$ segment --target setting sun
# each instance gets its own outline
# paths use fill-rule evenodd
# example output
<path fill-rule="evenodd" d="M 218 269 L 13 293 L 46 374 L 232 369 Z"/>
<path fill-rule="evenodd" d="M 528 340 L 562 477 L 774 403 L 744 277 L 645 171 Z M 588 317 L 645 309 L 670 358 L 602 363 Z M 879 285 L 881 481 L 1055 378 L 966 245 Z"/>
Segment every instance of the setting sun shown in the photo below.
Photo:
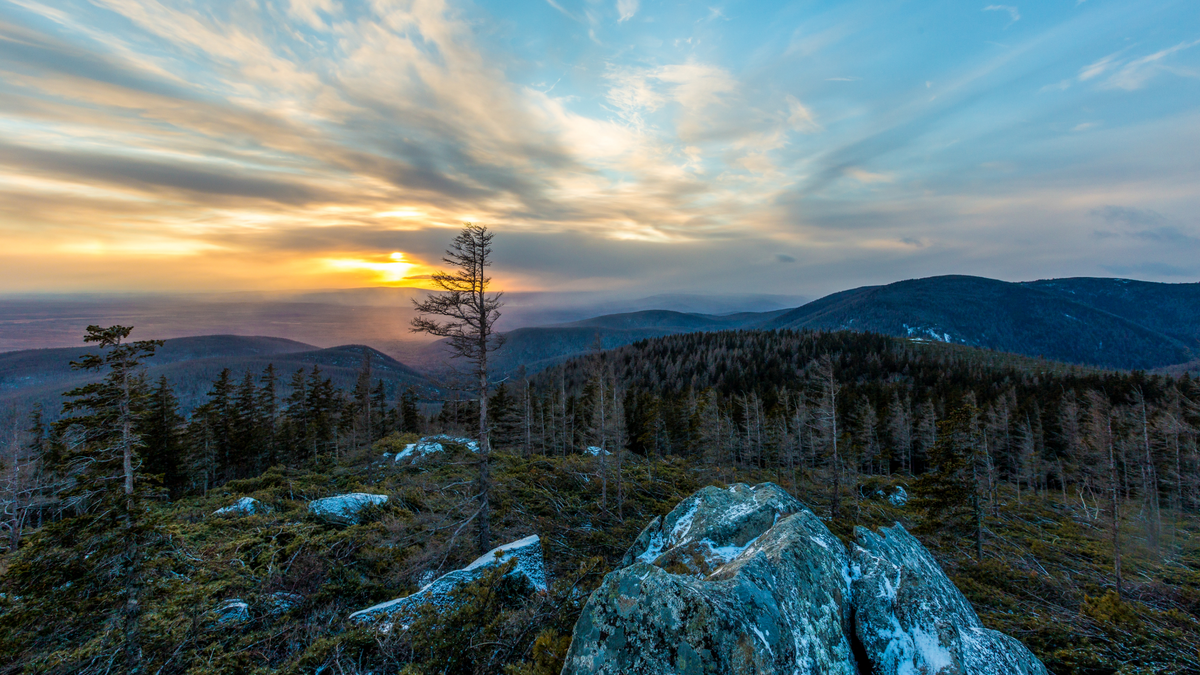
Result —
<path fill-rule="evenodd" d="M 407 261 L 405 253 L 396 251 L 387 256 L 374 256 L 363 259 L 346 258 L 328 259 L 324 261 L 330 268 L 340 271 L 357 271 L 365 273 L 369 278 L 365 280 L 375 284 L 399 285 L 407 279 L 414 268 L 419 267 L 418 263 Z"/>

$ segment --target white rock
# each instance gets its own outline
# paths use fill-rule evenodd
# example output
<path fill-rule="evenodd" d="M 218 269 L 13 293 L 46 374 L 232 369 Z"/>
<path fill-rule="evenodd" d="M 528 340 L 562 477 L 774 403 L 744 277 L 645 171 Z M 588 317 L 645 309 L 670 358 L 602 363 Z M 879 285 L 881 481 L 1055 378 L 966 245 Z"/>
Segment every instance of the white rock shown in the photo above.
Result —
<path fill-rule="evenodd" d="M 426 603 L 445 608 L 453 602 L 452 593 L 455 588 L 476 580 L 492 569 L 515 559 L 516 563 L 510 575 L 525 579 L 536 592 L 546 592 L 547 584 L 543 557 L 539 536 L 533 535 L 490 550 L 469 565 L 441 576 L 411 595 L 378 604 L 350 615 L 349 620 L 364 623 L 377 623 L 381 631 L 388 632 L 396 622 L 405 628 L 418 607 Z"/>
<path fill-rule="evenodd" d="M 259 514 L 269 512 L 270 508 L 253 498 L 249 497 L 243 497 L 233 504 L 214 511 L 212 515 L 219 516 L 239 516 Z"/>
<path fill-rule="evenodd" d="M 361 493 L 350 493 L 311 501 L 308 506 L 310 512 L 326 521 L 334 524 L 349 525 L 357 524 L 360 511 L 370 505 L 380 505 L 388 501 L 388 497 L 384 495 Z"/>
<path fill-rule="evenodd" d="M 901 486 L 896 485 L 891 495 L 887 497 L 888 502 L 894 506 L 900 507 L 906 505 L 908 501 L 908 495 L 905 489 Z"/>
<path fill-rule="evenodd" d="M 445 452 L 444 444 L 453 444 L 465 446 L 470 452 L 478 453 L 478 441 L 468 438 L 451 436 L 442 434 L 421 438 L 415 443 L 407 444 L 404 450 L 396 453 L 393 461 L 397 463 L 404 461 L 413 462 L 430 455 Z"/>

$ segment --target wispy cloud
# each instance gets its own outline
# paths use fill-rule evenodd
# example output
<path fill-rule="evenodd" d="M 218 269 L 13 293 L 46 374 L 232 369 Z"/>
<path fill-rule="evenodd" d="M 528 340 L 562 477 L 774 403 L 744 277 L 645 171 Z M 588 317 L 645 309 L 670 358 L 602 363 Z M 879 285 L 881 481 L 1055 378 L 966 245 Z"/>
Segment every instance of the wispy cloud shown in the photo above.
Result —
<path fill-rule="evenodd" d="M 1010 17 L 1010 21 L 1008 25 L 1010 25 L 1020 20 L 1021 16 L 1017 7 L 1006 5 L 989 5 L 983 8 L 983 11 L 999 11 L 1008 13 Z"/>
<path fill-rule="evenodd" d="M 639 0 L 617 0 L 616 6 L 619 17 L 618 21 L 623 22 L 632 18 L 637 12 L 640 4 Z"/>

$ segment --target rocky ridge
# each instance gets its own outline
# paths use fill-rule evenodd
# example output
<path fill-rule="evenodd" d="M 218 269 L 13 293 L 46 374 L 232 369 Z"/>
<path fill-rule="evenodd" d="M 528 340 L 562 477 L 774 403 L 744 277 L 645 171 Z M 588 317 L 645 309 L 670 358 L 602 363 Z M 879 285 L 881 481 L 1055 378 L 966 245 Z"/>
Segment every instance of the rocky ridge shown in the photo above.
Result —
<path fill-rule="evenodd" d="M 590 598 L 577 623 L 562 675 L 602 675 L 637 672 L 647 675 L 719 673 L 723 675 L 828 673 L 898 675 L 1045 675 L 1045 667 L 1018 641 L 983 627 L 972 608 L 924 547 L 898 524 L 877 533 L 860 528 L 850 551 L 808 508 L 774 484 L 704 488 L 646 527 L 625 556 L 625 566 L 609 574 Z"/>

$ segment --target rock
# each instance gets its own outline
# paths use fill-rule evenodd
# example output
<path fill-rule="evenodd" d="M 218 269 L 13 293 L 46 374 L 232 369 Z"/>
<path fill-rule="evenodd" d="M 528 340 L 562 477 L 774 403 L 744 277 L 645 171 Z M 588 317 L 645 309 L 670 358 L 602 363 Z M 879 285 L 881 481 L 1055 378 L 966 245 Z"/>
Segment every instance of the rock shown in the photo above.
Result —
<path fill-rule="evenodd" d="M 231 505 L 223 507 L 213 512 L 213 516 L 243 516 L 270 512 L 270 508 L 254 498 L 248 497 L 242 497 L 238 501 Z"/>
<path fill-rule="evenodd" d="M 597 446 L 588 446 L 584 452 L 589 455 L 595 456 L 599 456 L 602 454 L 609 457 L 612 453 Z"/>
<path fill-rule="evenodd" d="M 906 505 L 908 501 L 908 495 L 905 489 L 901 486 L 896 485 L 891 494 L 887 496 L 888 502 L 894 506 L 900 507 Z"/>
<path fill-rule="evenodd" d="M 671 572 L 685 572 L 702 577 L 738 556 L 753 540 L 771 527 L 783 516 L 805 510 L 802 503 L 771 482 L 751 487 L 740 483 L 724 489 L 711 486 L 702 489 L 683 501 L 664 518 L 656 518 L 644 529 L 624 556 L 622 567 L 638 561 L 654 564 Z"/>
<path fill-rule="evenodd" d="M 304 601 L 304 597 L 300 594 L 287 592 L 274 592 L 263 597 L 261 603 L 266 614 L 272 616 L 278 616 L 284 614 L 301 605 Z"/>
<path fill-rule="evenodd" d="M 850 640 L 849 566 L 845 548 L 804 505 L 773 484 L 735 485 L 728 489 L 704 488 L 646 528 L 626 557 L 634 563 L 607 576 L 588 601 L 575 628 L 562 675 L 681 674 L 821 673 L 852 675 L 857 673 Z M 671 574 L 662 566 L 681 567 L 685 573 Z M 737 550 L 728 562 L 718 564 L 728 550 Z M 699 554 L 690 565 L 684 552 Z M 706 576 L 703 571 L 716 563 L 716 569 Z"/>
<path fill-rule="evenodd" d="M 215 611 L 217 623 L 221 624 L 236 623 L 242 623 L 250 620 L 249 604 L 238 598 L 232 598 L 224 601 Z"/>
<path fill-rule="evenodd" d="M 919 541 L 898 524 L 875 533 L 863 528 L 855 528 L 856 544 L 851 555 L 854 570 L 853 601 L 856 636 L 872 666 L 871 672 L 886 675 L 925 673 L 929 675 L 987 675 L 1016 674 L 1043 675 L 1048 672 L 1038 659 L 1018 641 L 1001 633 L 984 628 L 970 604 Z"/>
<path fill-rule="evenodd" d="M 316 500 L 309 503 L 308 507 L 310 512 L 329 523 L 341 525 L 357 525 L 360 511 L 369 505 L 380 505 L 388 502 L 388 497 L 384 495 L 361 493 L 350 493 Z"/>
<path fill-rule="evenodd" d="M 394 456 L 394 462 L 399 463 L 403 461 L 408 462 L 415 462 L 429 455 L 444 452 L 444 444 L 454 444 L 466 447 L 470 452 L 477 453 L 479 448 L 477 440 L 463 437 L 454 437 L 443 434 L 420 438 L 417 443 L 407 444 L 405 448 Z"/>
<path fill-rule="evenodd" d="M 388 632 L 396 622 L 405 627 L 411 621 L 417 608 L 428 603 L 442 608 L 453 602 L 452 591 L 458 587 L 476 580 L 492 569 L 515 559 L 516 563 L 511 572 L 513 576 L 524 579 L 534 591 L 543 592 L 547 590 L 546 576 L 540 539 L 537 535 L 533 535 L 498 547 L 482 555 L 466 567 L 441 576 L 411 595 L 375 605 L 350 615 L 349 620 L 357 622 L 377 624 L 382 631 Z"/>
<path fill-rule="evenodd" d="M 562 675 L 766 674 L 995 675 L 1002 673 L 1045 675 L 1045 667 L 1014 639 L 983 628 L 973 610 L 919 542 L 897 525 L 876 534 L 860 528 L 852 554 L 808 508 L 771 483 L 755 486 L 707 487 L 684 500 L 669 514 L 650 523 L 624 557 L 626 566 L 608 575 L 587 602 L 576 625 Z"/>

